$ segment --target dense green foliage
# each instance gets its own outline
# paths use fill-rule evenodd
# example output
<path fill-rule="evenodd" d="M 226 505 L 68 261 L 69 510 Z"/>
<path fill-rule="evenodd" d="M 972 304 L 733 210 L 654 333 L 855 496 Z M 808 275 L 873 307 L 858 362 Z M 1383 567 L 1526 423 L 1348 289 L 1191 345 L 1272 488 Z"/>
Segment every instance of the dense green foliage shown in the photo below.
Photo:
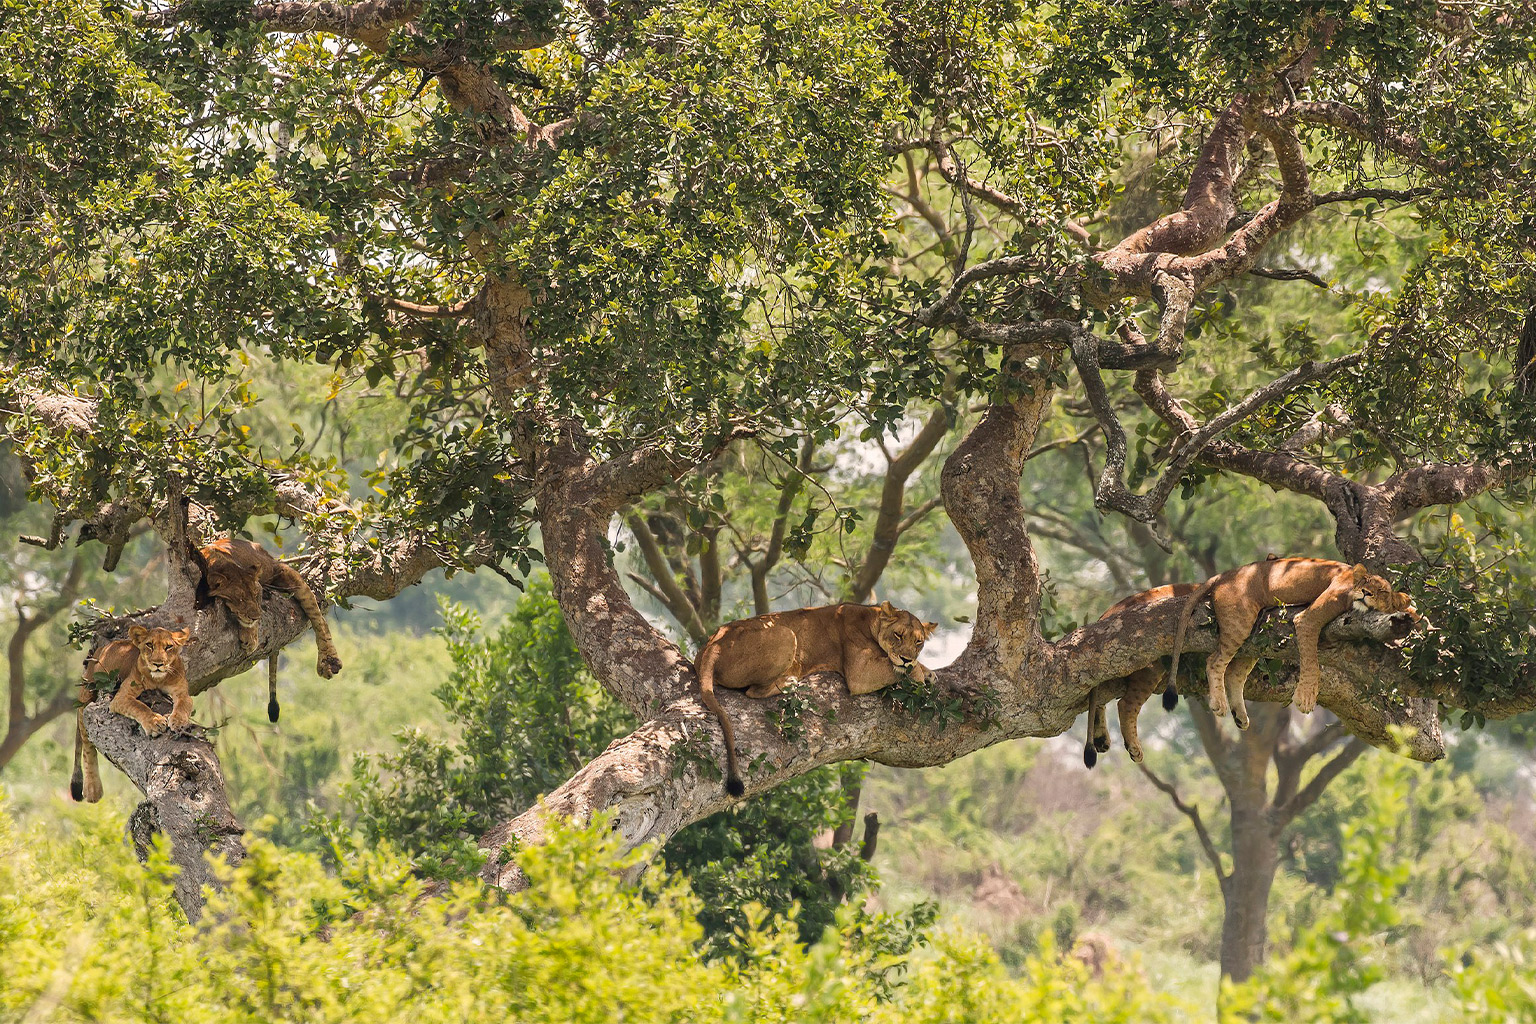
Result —
<path fill-rule="evenodd" d="M 660 0 L 625 4 L 430 0 L 385 44 L 246 24 L 252 4 L 196 1 L 151 27 L 144 3 L 0 0 L 0 417 L 41 506 L 20 529 L 43 536 L 114 503 L 150 510 L 181 485 L 227 529 L 328 546 L 340 561 L 421 539 L 452 569 L 483 557 L 525 583 L 540 556 L 529 451 L 578 432 L 596 459 L 651 446 L 696 469 L 639 501 L 667 550 L 641 583 L 684 582 L 714 560 L 695 634 L 756 606 L 838 598 L 871 552 L 884 460 L 909 422 L 943 411 L 952 430 L 935 463 L 1020 368 L 1004 332 L 1050 318 L 1153 337 L 1166 306 L 1141 292 L 1099 302 L 1099 251 L 1176 206 L 1217 117 L 1250 91 L 1278 118 L 1299 102 L 1350 105 L 1364 129 L 1292 121 L 1316 192 L 1369 186 L 1377 195 L 1329 201 L 1271 243 L 1261 262 L 1313 281 L 1232 279 L 1196 298 L 1168 384 L 1183 409 L 1206 421 L 1297 362 L 1359 353 L 1358 366 L 1261 408 L 1223 437 L 1367 483 L 1433 460 L 1496 462 L 1509 477 L 1469 507 L 1405 512 L 1399 530 L 1430 561 L 1403 574 L 1435 628 L 1405 650 L 1409 670 L 1464 707 L 1528 693 L 1532 673 L 1529 485 L 1536 407 L 1515 373 L 1518 325 L 1536 301 L 1532 24 L 1505 5 L 1333 0 L 1061 1 Z M 342 634 L 349 674 L 272 730 L 244 712 L 246 679 L 207 697 L 240 814 L 284 846 L 314 845 L 301 820 L 326 815 L 403 855 L 339 853 L 335 879 L 299 854 L 258 844 L 226 897 L 227 927 L 193 942 L 164 908 L 163 863 L 146 877 L 124 868 L 103 824 L 13 840 L 2 914 L 8 1013 L 110 1018 L 325 1017 L 342 1000 L 332 978 L 357 970 L 359 1014 L 470 1018 L 476 984 L 504 994 L 500 1016 L 608 1019 L 616 992 L 658 991 L 643 1013 L 744 1018 L 1153 1019 L 1178 1016 L 1129 970 L 1079 993 L 1081 971 L 1057 957 L 1086 928 L 1113 922 L 1151 947 L 1211 958 L 1218 896 L 1182 820 L 1118 777 L 1092 826 L 1021 794 L 1040 782 L 1035 753 L 1001 752 L 880 799 L 919 820 L 887 819 L 885 856 L 915 893 L 1001 892 L 989 931 L 1015 982 L 971 939 L 943 939 L 894 997 L 881 957 L 910 947 L 920 920 L 841 906 L 871 882 L 852 846 L 822 852 L 810 840 L 846 817 L 850 774 L 827 768 L 677 836 L 659 858 L 689 876 L 699 904 L 664 882 L 641 895 L 621 890 L 574 844 L 541 854 L 593 888 L 591 908 L 561 887 L 501 907 L 464 906 L 461 932 L 405 911 L 416 874 L 460 879 L 476 867 L 475 835 L 565 778 L 630 723 L 584 671 L 545 590 L 507 619 L 448 611 L 445 641 Z M 1234 1012 L 1357 1018 L 1374 971 L 1439 978 L 1441 943 L 1453 945 L 1456 998 L 1485 1019 L 1522 1014 L 1531 849 L 1474 771 L 1484 743 L 1470 740 L 1402 798 L 1387 770 L 1357 765 L 1287 838 L 1278 963 L 1230 1002 Z M 1101 516 L 1091 493 L 1104 445 L 1057 343 L 1022 364 L 1055 389 L 1024 485 L 1031 525 L 1056 585 L 1042 630 L 1054 637 L 1132 590 L 1277 553 L 1337 555 L 1329 508 L 1196 462 L 1156 527 Z M 930 604 L 924 615 L 965 621 L 972 567 L 938 516 L 913 523 L 881 594 Z M 1171 427 L 1111 373 L 1108 389 L 1132 438 L 1128 485 L 1142 490 L 1167 467 Z M 1254 136 L 1231 216 L 1243 225 L 1280 193 L 1279 149 Z M 68 554 L 28 549 L 0 569 L 5 605 L 58 583 Z M 57 623 L 34 641 L 26 702 L 46 701 L 74 671 Z M 23 399 L 43 390 L 98 400 L 91 429 L 59 429 Z M 454 97 L 453 70 L 482 72 L 533 125 Z M 967 268 L 1000 256 L 1009 266 L 956 292 L 960 321 L 936 328 L 922 317 Z M 79 936 L 86 981 L 66 987 L 41 933 Z M 153 603 L 143 578 L 111 587 L 92 571 L 98 609 Z M 291 528 L 276 517 L 276 485 L 297 481 L 320 496 Z M 927 464 L 898 515 L 935 499 L 938 472 Z M 1158 742 L 1187 762 L 1199 751 L 1187 730 L 1165 726 Z M 1209 808 L 1216 786 L 1198 764 L 1181 777 Z M 1001 206 L 954 187 L 957 174 L 1008 194 Z M 425 596 L 405 596 L 394 625 L 430 618 Z M 362 749 L 345 800 L 333 791 L 344 753 Z M 27 761 L 59 776 L 67 737 Z M 447 964 L 449 995 L 429 1005 L 424 977 Z M 1323 441 L 1285 447 L 1322 416 Z M 612 966 L 605 946 L 635 950 L 634 966 Z M 1424 916 L 1391 919 L 1400 894 Z M 634 904 L 634 926 L 602 916 Z M 622 533 L 614 552 L 642 569 Z M 119 578 L 154 558 L 135 550 Z"/>
<path fill-rule="evenodd" d="M 757 909 L 733 942 L 737 956 L 706 960 L 698 953 L 700 903 L 680 876 L 627 887 L 613 869 L 615 852 L 602 822 L 520 855 L 534 889 L 502 902 L 467 882 L 442 901 L 423 903 L 407 862 L 385 852 L 348 851 L 335 875 L 328 875 L 314 858 L 258 842 L 209 904 L 206 929 L 194 932 L 178 915 L 165 878 L 171 869 L 162 850 L 144 870 L 116 855 L 122 823 L 110 818 L 60 834 L 34 829 L 24 835 L 0 806 L 0 954 L 8 964 L 0 990 L 0 1019 L 135 1021 L 489 1021 L 811 1021 L 996 1022 L 1027 1020 L 1158 1022 L 1177 1020 L 1176 1005 L 1149 992 L 1133 971 L 1121 969 L 1092 982 L 1081 965 L 1043 951 L 1019 980 L 1008 978 L 983 942 L 956 932 L 934 935 L 932 951 L 920 957 L 893 957 L 882 950 L 879 935 L 845 921 L 806 947 L 791 923 Z"/>
<path fill-rule="evenodd" d="M 343 812 L 320 825 L 340 842 L 350 826 L 370 844 L 386 843 L 410 855 L 414 871 L 430 879 L 457 880 L 472 876 L 484 860 L 476 840 L 495 823 L 526 810 L 632 726 L 631 718 L 587 673 L 546 580 L 539 577 L 493 634 L 484 635 L 477 615 L 445 602 L 442 630 L 453 669 L 433 692 L 454 728 L 447 738 L 435 738 L 417 728 L 396 734 L 397 752 L 356 758 L 342 794 Z M 685 829 L 663 848 L 667 868 L 687 874 L 703 903 L 698 916 L 714 950 L 727 948 L 731 936 L 748 925 L 752 905 L 778 917 L 792 912 L 804 942 L 814 942 L 830 925 L 846 897 L 859 898 L 873 886 L 875 878 L 854 844 L 827 850 L 816 846 L 818 836 L 841 825 L 853 812 L 845 803 L 846 787 L 857 786 L 863 768 L 828 767 Z M 856 909 L 849 925 L 897 932 L 932 920 L 932 911 L 920 909 L 912 920 L 896 916 L 872 922 Z"/>
<path fill-rule="evenodd" d="M 699 956 L 704 905 L 682 876 L 653 868 L 633 887 L 614 870 L 613 838 L 600 823 L 519 855 L 535 887 L 506 899 L 464 882 L 445 899 L 423 902 L 411 862 L 382 849 L 346 848 L 330 872 L 314 856 L 255 841 L 224 892 L 212 896 L 202 929 L 188 927 L 170 895 L 163 850 L 144 869 L 121 855 L 121 820 L 109 813 L 23 827 L 0 806 L 0 954 L 8 966 L 0 986 L 0 1020 L 209 1021 L 453 1020 L 741 1020 L 958 1022 L 1063 1021 L 1155 1022 L 1200 1019 L 1205 1011 L 1162 993 L 1136 958 L 1112 960 L 1096 978 L 1048 928 L 1005 970 L 985 939 L 951 926 L 925 934 L 927 948 L 913 952 L 898 921 L 862 919 L 848 908 L 807 946 L 795 922 L 748 906 L 744 924 L 711 957 Z M 1412 809 L 1422 769 L 1377 756 L 1355 773 L 1342 848 L 1341 885 L 1303 916 L 1275 960 L 1254 980 L 1225 994 L 1223 1020 L 1376 1021 L 1362 996 L 1390 968 L 1412 922 L 1403 902 L 1425 870 Z M 1435 955 L 1451 974 L 1457 1020 L 1500 1022 L 1528 1013 L 1528 941 L 1517 931 L 1505 943 L 1452 944 Z"/>

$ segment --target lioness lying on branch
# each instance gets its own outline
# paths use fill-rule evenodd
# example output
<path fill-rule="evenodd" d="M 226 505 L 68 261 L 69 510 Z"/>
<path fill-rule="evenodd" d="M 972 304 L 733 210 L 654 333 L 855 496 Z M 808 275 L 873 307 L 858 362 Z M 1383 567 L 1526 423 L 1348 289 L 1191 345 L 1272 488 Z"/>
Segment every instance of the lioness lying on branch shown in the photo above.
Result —
<path fill-rule="evenodd" d="M 716 686 L 745 690 L 748 697 L 765 698 L 777 694 L 787 680 L 822 671 L 841 672 L 853 694 L 867 694 L 893 684 L 906 673 L 919 682 L 928 678 L 928 670 L 916 660 L 925 642 L 937 627 L 885 602 L 877 606 L 842 604 L 774 613 L 725 624 L 706 643 L 696 661 L 703 703 L 720 719 L 727 752 L 726 791 L 736 797 L 745 791 L 739 772 L 732 724 L 713 693 Z"/>
<path fill-rule="evenodd" d="M 1163 673 L 1157 662 L 1152 662 L 1119 679 L 1108 680 L 1095 686 L 1090 692 L 1087 734 L 1083 753 L 1084 763 L 1090 769 L 1095 766 L 1098 754 L 1109 752 L 1110 742 L 1105 709 L 1117 686 L 1123 684 L 1124 689 L 1118 699 L 1118 714 L 1123 742 L 1131 759 L 1139 764 L 1144 757 L 1139 741 L 1138 724 L 1140 711 L 1152 694 L 1163 684 Z M 1198 589 L 1196 584 L 1176 584 L 1157 587 L 1125 598 L 1109 608 L 1101 616 L 1101 621 L 1126 610 L 1167 599 L 1186 596 Z M 1177 689 L 1170 684 L 1164 692 L 1164 710 L 1173 710 L 1177 702 Z"/>
<path fill-rule="evenodd" d="M 1218 647 L 1207 658 L 1208 700 L 1213 715 L 1223 717 L 1230 706 L 1238 728 L 1247 728 L 1248 720 L 1242 688 L 1257 660 L 1237 655 L 1264 608 L 1276 605 L 1308 605 L 1294 619 L 1300 669 L 1293 699 L 1297 710 L 1309 714 L 1316 705 L 1319 683 L 1318 639 L 1325 625 L 1351 608 L 1403 616 L 1416 623 L 1421 619 L 1408 594 L 1398 592 L 1382 577 L 1369 573 L 1364 565 L 1309 558 L 1281 558 L 1241 566 L 1213 576 L 1190 594 L 1182 611 L 1175 634 L 1169 680 L 1174 686 L 1185 633 L 1195 608 L 1209 594 L 1219 631 Z"/>

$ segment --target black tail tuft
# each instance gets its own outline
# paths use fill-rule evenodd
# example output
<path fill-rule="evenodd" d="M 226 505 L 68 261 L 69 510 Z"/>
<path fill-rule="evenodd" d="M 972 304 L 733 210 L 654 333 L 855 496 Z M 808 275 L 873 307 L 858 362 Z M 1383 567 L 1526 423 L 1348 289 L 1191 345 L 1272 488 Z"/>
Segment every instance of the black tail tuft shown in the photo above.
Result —
<path fill-rule="evenodd" d="M 1175 709 L 1177 705 L 1179 697 L 1177 689 L 1170 684 L 1163 693 L 1162 698 L 1162 704 L 1165 711 L 1171 711 Z"/>
<path fill-rule="evenodd" d="M 271 697 L 268 702 L 267 711 L 270 722 L 274 723 L 278 722 L 280 714 L 280 706 L 278 701 L 275 697 Z"/>
<path fill-rule="evenodd" d="M 1093 769 L 1097 762 L 1098 754 L 1091 742 L 1084 745 L 1083 754 L 1083 759 L 1085 766 L 1089 769 Z"/>
<path fill-rule="evenodd" d="M 725 788 L 728 794 L 734 797 L 740 797 L 744 795 L 744 785 L 741 779 L 733 776 L 727 779 Z"/>
<path fill-rule="evenodd" d="M 78 777 L 71 778 L 70 789 L 70 793 L 73 801 L 78 802 L 83 802 L 83 781 Z"/>

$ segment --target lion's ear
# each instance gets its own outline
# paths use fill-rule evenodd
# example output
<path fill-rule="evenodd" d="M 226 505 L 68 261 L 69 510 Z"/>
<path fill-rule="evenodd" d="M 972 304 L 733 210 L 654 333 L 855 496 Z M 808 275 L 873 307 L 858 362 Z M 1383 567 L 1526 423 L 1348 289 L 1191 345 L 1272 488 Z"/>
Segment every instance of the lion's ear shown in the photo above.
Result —
<path fill-rule="evenodd" d="M 143 642 L 149 636 L 149 630 L 142 626 L 138 625 L 132 625 L 129 630 L 129 639 L 133 644 L 137 645 Z"/>
<path fill-rule="evenodd" d="M 926 622 L 922 624 L 925 630 L 925 635 L 930 636 L 937 630 L 938 624 L 935 622 Z"/>
<path fill-rule="evenodd" d="M 183 646 L 189 643 L 192 638 L 190 631 L 183 629 L 172 632 L 172 637 L 178 644 Z"/>
<path fill-rule="evenodd" d="M 877 607 L 883 617 L 892 617 L 897 614 L 896 610 L 892 604 L 887 600 L 880 603 Z"/>
<path fill-rule="evenodd" d="M 1357 563 L 1352 567 L 1352 571 L 1358 576 L 1366 576 L 1369 572 L 1368 568 L 1362 563 Z"/>

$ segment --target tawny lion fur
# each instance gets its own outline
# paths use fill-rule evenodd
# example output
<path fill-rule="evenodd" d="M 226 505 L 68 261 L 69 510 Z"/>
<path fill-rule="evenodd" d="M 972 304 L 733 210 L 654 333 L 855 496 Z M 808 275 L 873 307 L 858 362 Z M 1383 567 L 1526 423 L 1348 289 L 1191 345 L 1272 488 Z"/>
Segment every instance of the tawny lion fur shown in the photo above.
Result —
<path fill-rule="evenodd" d="M 1241 728 L 1249 726 L 1242 688 L 1257 659 L 1237 656 L 1263 609 L 1277 605 L 1308 605 L 1294 619 L 1300 668 L 1293 700 L 1297 710 L 1309 714 L 1316 706 L 1319 683 L 1318 641 L 1323 627 L 1351 608 L 1406 615 L 1416 623 L 1420 617 L 1407 594 L 1396 592 L 1388 581 L 1369 572 L 1364 565 L 1309 558 L 1284 558 L 1243 565 L 1211 577 L 1188 596 L 1176 628 L 1169 679 L 1175 681 L 1183 640 L 1194 609 L 1209 594 L 1219 631 L 1218 646 L 1207 658 L 1208 700 L 1213 715 L 1224 716 L 1230 705 L 1235 723 Z"/>
<path fill-rule="evenodd" d="M 1106 711 L 1107 703 L 1120 691 L 1117 708 L 1122 738 L 1128 754 L 1135 763 L 1144 760 L 1138 730 L 1139 714 L 1146 702 L 1162 685 L 1164 676 L 1157 661 L 1137 669 L 1126 676 L 1108 680 L 1095 686 L 1090 692 L 1087 736 L 1083 754 L 1085 766 L 1093 768 L 1099 754 L 1110 750 Z M 1198 585 L 1185 583 L 1161 586 L 1127 597 L 1109 608 L 1100 617 L 1101 621 L 1126 610 L 1173 598 L 1182 597 L 1195 591 Z M 1171 685 L 1165 690 L 1164 707 L 1171 711 L 1177 702 L 1177 690 Z"/>
<path fill-rule="evenodd" d="M 726 791 L 735 796 L 743 793 L 732 724 L 714 694 L 715 687 L 745 690 L 748 697 L 765 698 L 778 694 L 787 680 L 826 670 L 842 673 L 852 694 L 869 694 L 892 684 L 906 674 L 919 681 L 928 679 L 929 671 L 916 660 L 925 642 L 937 627 L 885 602 L 877 606 L 842 604 L 774 613 L 725 624 L 705 644 L 696 661 L 703 703 L 717 716 L 724 734 L 727 753 Z"/>
<path fill-rule="evenodd" d="M 302 576 L 291 567 L 254 543 L 238 538 L 222 538 L 199 550 L 204 579 L 198 590 L 198 607 L 206 607 L 210 598 L 222 603 L 239 625 L 241 646 L 247 653 L 257 648 L 264 588 L 288 593 L 296 600 L 314 630 L 317 647 L 317 673 L 323 678 L 331 678 L 342 666 L 324 615 L 314 594 Z M 276 692 L 276 654 L 269 661 L 269 719 L 278 721 L 279 707 Z"/>
<path fill-rule="evenodd" d="M 85 664 L 80 692 L 71 794 L 76 801 L 98 802 L 103 795 L 97 751 L 84 730 L 84 707 L 96 698 L 96 675 L 116 673 L 120 684 L 109 706 L 112 711 L 135 719 L 149 737 L 186 727 L 191 721 L 193 703 L 180 650 L 192 639 L 188 630 L 150 629 L 137 625 L 130 627 L 128 638 L 111 641 L 93 654 Z M 161 690 L 171 697 L 174 705 L 169 715 L 156 714 L 138 698 L 146 690 Z"/>

